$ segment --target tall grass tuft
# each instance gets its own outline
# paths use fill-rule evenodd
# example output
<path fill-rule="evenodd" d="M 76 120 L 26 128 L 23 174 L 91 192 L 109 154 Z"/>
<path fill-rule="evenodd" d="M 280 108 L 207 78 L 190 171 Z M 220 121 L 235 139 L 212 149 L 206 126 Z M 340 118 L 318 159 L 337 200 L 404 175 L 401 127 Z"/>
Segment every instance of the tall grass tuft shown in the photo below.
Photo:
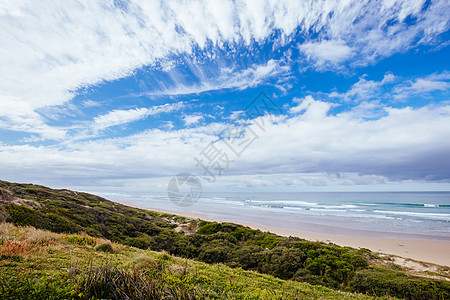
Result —
<path fill-rule="evenodd" d="M 96 246 L 95 249 L 97 251 L 99 251 L 107 253 L 114 253 L 114 250 L 112 244 L 108 242 L 104 243 L 103 243 Z"/>
<path fill-rule="evenodd" d="M 195 289 L 190 288 L 179 282 L 176 284 L 170 283 L 165 279 L 163 274 L 157 270 L 152 270 L 148 272 L 136 269 L 127 271 L 108 264 L 100 266 L 90 266 L 87 271 L 83 271 L 75 266 L 71 266 L 70 271 L 70 275 L 73 281 L 76 292 L 81 299 L 124 299 L 128 300 L 141 299 L 196 299 L 201 298 Z"/>
<path fill-rule="evenodd" d="M 40 246 L 46 246 L 58 243 L 60 239 L 60 237 L 56 234 L 52 232 L 44 230 L 37 229 L 33 227 L 26 227 L 26 233 L 24 237 L 23 238 L 27 241 L 35 245 Z"/>
<path fill-rule="evenodd" d="M 16 226 L 10 223 L 2 222 L 0 224 L 0 236 L 2 240 L 11 238 L 11 236 L 14 236 L 18 230 Z"/>

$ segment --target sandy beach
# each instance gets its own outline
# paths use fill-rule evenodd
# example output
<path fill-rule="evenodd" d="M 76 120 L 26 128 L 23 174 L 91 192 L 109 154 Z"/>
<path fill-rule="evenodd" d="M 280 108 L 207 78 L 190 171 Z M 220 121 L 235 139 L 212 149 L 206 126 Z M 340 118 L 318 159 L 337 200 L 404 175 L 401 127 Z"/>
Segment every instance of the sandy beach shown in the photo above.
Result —
<path fill-rule="evenodd" d="M 147 210 L 178 215 L 192 218 L 196 218 L 208 221 L 225 222 L 231 222 L 252 228 L 270 232 L 283 236 L 294 236 L 313 241 L 331 242 L 343 246 L 349 246 L 355 248 L 366 248 L 376 252 L 395 255 L 405 258 L 446 266 L 450 266 L 450 242 L 446 241 L 432 240 L 416 238 L 413 239 L 409 238 L 383 238 L 361 237 L 356 233 L 352 235 L 352 231 L 347 231 L 345 235 L 325 234 L 295 230 L 291 230 L 247 222 L 241 222 L 224 218 L 217 218 L 213 219 L 201 213 L 185 212 L 156 208 L 150 208 L 140 207 L 124 201 L 114 201 L 122 204 Z"/>

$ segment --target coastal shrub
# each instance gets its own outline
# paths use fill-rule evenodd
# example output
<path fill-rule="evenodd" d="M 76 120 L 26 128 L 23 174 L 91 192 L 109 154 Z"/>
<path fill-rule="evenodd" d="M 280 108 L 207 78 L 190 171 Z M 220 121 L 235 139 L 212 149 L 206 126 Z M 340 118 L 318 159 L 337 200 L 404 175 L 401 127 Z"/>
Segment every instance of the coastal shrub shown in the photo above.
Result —
<path fill-rule="evenodd" d="M 218 232 L 213 234 L 205 236 L 202 240 L 207 241 L 222 240 L 230 242 L 232 244 L 237 244 L 238 242 L 238 240 L 232 235 L 228 233 L 222 232 Z"/>
<path fill-rule="evenodd" d="M 197 232 L 199 234 L 206 234 L 204 235 L 213 234 L 219 232 L 221 229 L 221 224 L 214 222 L 210 222 L 200 227 Z"/>
<path fill-rule="evenodd" d="M 253 237 L 253 239 L 249 241 L 250 243 L 251 244 L 260 246 L 264 248 L 271 249 L 272 249 L 276 246 L 283 241 L 283 238 L 270 233 L 262 233 Z"/>
<path fill-rule="evenodd" d="M 252 239 L 252 238 L 255 234 L 255 230 L 253 230 L 247 227 L 241 226 L 240 226 L 236 228 L 229 234 L 235 237 L 237 241 L 244 241 Z"/>
<path fill-rule="evenodd" d="M 346 288 L 355 271 L 368 266 L 365 252 L 349 248 L 340 247 L 336 245 L 317 242 L 312 242 L 293 237 L 285 238 L 269 233 L 265 233 L 234 224 L 211 222 L 202 222 L 199 231 L 188 236 L 177 235 L 173 244 L 160 248 L 176 255 L 189 258 L 195 258 L 208 263 L 223 263 L 233 267 L 241 267 L 245 269 L 255 270 L 285 279 L 291 279 L 338 288 Z"/>
<path fill-rule="evenodd" d="M 202 227 L 207 224 L 210 223 L 210 222 L 202 220 L 201 219 L 198 223 L 198 226 L 199 228 Z"/>
<path fill-rule="evenodd" d="M 200 252 L 198 256 L 199 260 L 209 263 L 220 263 L 228 261 L 229 253 L 231 252 L 233 245 L 229 242 L 225 240 L 215 240 L 210 242 L 204 243 L 200 248 Z"/>
<path fill-rule="evenodd" d="M 0 188 L 9 189 L 15 198 L 29 199 L 38 202 L 40 206 L 33 209 L 24 206 L 12 205 L 0 205 L 2 209 L 7 209 L 3 215 L 7 215 L 7 221 L 24 226 L 28 225 L 43 229 L 47 229 L 55 232 L 76 233 L 84 232 L 95 237 L 103 237 L 113 241 L 145 248 L 149 246 L 147 237 L 143 238 L 142 233 L 152 236 L 157 236 L 164 228 L 171 229 L 175 225 L 165 221 L 158 214 L 124 206 L 93 195 L 65 190 L 54 190 L 40 186 L 25 184 L 12 184 L 0 180 Z"/>
<path fill-rule="evenodd" d="M 157 235 L 153 237 L 150 241 L 150 248 L 153 250 L 170 250 L 173 246 L 178 237 L 178 235 L 175 231 L 167 229 L 164 229 Z"/>
<path fill-rule="evenodd" d="M 376 268 L 370 268 L 357 271 L 351 280 L 349 285 L 352 290 L 369 294 L 369 295 L 378 296 L 389 295 L 405 299 L 417 300 L 422 299 L 432 300 L 445 299 L 449 299 L 450 295 L 450 282 L 421 278 L 413 277 L 391 270 Z"/>
<path fill-rule="evenodd" d="M 140 233 L 133 237 L 127 237 L 123 239 L 123 243 L 127 245 L 128 245 L 142 249 L 147 249 L 152 247 L 152 245 L 156 244 L 152 237 L 144 233 Z"/>
<path fill-rule="evenodd" d="M 6 207 L 10 217 L 10 221 L 17 225 L 22 226 L 30 225 L 39 228 L 45 226 L 45 222 L 44 218 L 41 213 L 29 208 L 24 206 L 14 205 L 10 205 Z"/>
<path fill-rule="evenodd" d="M 231 261 L 230 266 L 235 267 L 240 267 L 247 270 L 258 270 L 260 263 L 262 255 L 264 251 L 261 247 L 255 246 L 243 246 L 230 253 L 231 257 Z"/>
<path fill-rule="evenodd" d="M 6 222 L 6 221 L 11 218 L 10 217 L 6 210 L 4 206 L 0 206 L 0 223 Z"/>
<path fill-rule="evenodd" d="M 16 205 L 12 204 L 7 206 L 7 212 L 10 217 L 6 221 L 22 226 L 32 226 L 40 229 L 44 229 L 49 230 L 55 232 L 62 232 L 73 233 L 80 229 L 68 220 L 64 218 L 53 212 L 46 210 L 41 211 L 34 209 L 29 208 L 21 205 Z"/>
<path fill-rule="evenodd" d="M 283 279 L 291 279 L 299 269 L 301 269 L 304 262 L 306 258 L 304 253 L 300 249 L 281 247 L 276 247 L 275 249 L 269 250 L 264 251 L 261 260 L 259 268 L 260 271 Z"/>
<path fill-rule="evenodd" d="M 243 226 L 232 223 L 226 222 L 222 222 L 224 223 L 220 223 L 220 231 L 227 233 L 229 233 L 233 232 L 239 228 Z"/>
<path fill-rule="evenodd" d="M 199 251 L 200 253 L 199 247 L 196 246 L 191 242 L 189 237 L 183 237 L 176 240 L 171 249 L 171 253 L 175 255 L 187 258 L 194 258 L 198 257 Z"/>

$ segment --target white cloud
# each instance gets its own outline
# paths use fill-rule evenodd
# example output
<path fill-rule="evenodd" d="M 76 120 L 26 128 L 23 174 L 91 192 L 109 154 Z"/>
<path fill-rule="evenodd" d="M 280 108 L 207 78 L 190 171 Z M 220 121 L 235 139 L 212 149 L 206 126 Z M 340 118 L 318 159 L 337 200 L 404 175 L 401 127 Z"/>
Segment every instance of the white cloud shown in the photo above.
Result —
<path fill-rule="evenodd" d="M 398 52 L 404 52 L 419 44 L 436 43 L 439 34 L 448 31 L 450 24 L 444 12 L 450 10 L 450 3 L 443 1 L 436 1 L 429 4 L 427 10 L 422 11 L 425 1 L 395 1 L 373 1 L 369 2 L 363 1 L 347 1 L 336 4 L 331 2 L 318 2 L 317 7 L 320 7 L 321 14 L 314 10 L 312 11 L 311 20 L 313 32 L 318 34 L 322 40 L 344 40 L 354 53 L 354 58 L 348 63 L 353 66 L 367 65 L 382 57 L 386 57 Z M 337 54 L 337 59 L 344 61 L 349 49 L 342 48 Z M 319 60 L 318 65 L 319 69 L 330 67 L 335 68 L 333 65 L 319 64 L 327 61 Z M 408 17 L 417 21 L 413 24 L 407 25 L 404 20 Z M 322 52 L 318 49 L 318 57 L 323 57 Z M 317 42 L 307 40 L 306 44 Z M 334 57 L 332 52 L 329 57 Z"/>
<path fill-rule="evenodd" d="M 352 58 L 356 66 L 421 44 L 433 44 L 440 34 L 449 30 L 449 21 L 446 12 L 450 10 L 449 1 L 433 1 L 426 10 L 422 11 L 424 1 L 413 1 L 369 2 L 353 0 L 344 2 L 324 1 L 230 1 L 213 2 L 209 1 L 142 1 L 138 0 L 125 2 L 82 1 L 67 1 L 59 2 L 45 0 L 40 2 L 14 1 L 3 2 L 0 11 L 0 75 L 0 103 L 12 103 L 18 106 L 13 112 L 0 108 L 0 117 L 8 117 L 11 113 L 22 116 L 13 127 L 8 120 L 1 123 L 10 128 L 36 128 L 36 133 L 48 136 L 44 117 L 33 113 L 39 109 L 54 105 L 63 105 L 70 101 L 80 88 L 128 76 L 136 69 L 147 65 L 154 66 L 159 62 L 162 69 L 175 63 L 169 58 L 179 55 L 191 56 L 194 48 L 207 49 L 210 44 L 220 48 L 227 43 L 232 49 L 236 45 L 248 45 L 266 40 L 278 29 L 282 36 L 280 44 L 289 41 L 289 36 L 296 31 L 307 39 L 301 48 L 321 67 L 330 64 L 335 66 Z M 201 83 L 197 88 L 177 93 L 191 93 L 217 88 L 243 88 L 256 85 L 271 74 L 275 74 L 274 65 L 269 64 L 243 72 L 235 80 L 230 76 L 223 75 L 222 81 Z M 416 21 L 411 26 L 403 22 L 409 16 Z"/>
<path fill-rule="evenodd" d="M 393 84 L 396 78 L 393 74 L 385 74 L 381 81 L 366 80 L 364 76 L 359 79 L 359 81 L 352 85 L 348 91 L 344 93 L 333 92 L 329 94 L 330 97 L 335 98 L 339 98 L 346 102 L 351 101 L 357 102 L 362 101 L 367 101 L 371 100 L 375 98 L 381 97 L 383 87 L 390 84 Z"/>
<path fill-rule="evenodd" d="M 0 97 L 0 128 L 2 128 L 14 131 L 18 131 L 37 134 L 33 138 L 33 140 L 48 139 L 60 140 L 66 136 L 66 131 L 62 128 L 47 126 L 39 114 L 35 112 L 29 102 L 22 102 L 19 98 L 8 96 Z"/>
<path fill-rule="evenodd" d="M 114 110 L 106 114 L 94 118 L 93 123 L 93 127 L 96 129 L 104 129 L 108 127 L 125 124 L 131 122 L 139 120 L 155 114 L 172 112 L 180 109 L 184 106 L 183 102 L 177 102 L 179 103 L 161 105 L 148 108 L 138 108 L 126 110 Z"/>
<path fill-rule="evenodd" d="M 399 109 L 384 107 L 385 114 L 380 118 L 369 120 L 354 117 L 352 110 L 336 115 L 327 114 L 328 103 L 314 100 L 307 103 L 304 113 L 266 126 L 264 133 L 245 154 L 246 162 L 241 164 L 254 172 L 254 166 L 258 164 L 259 172 L 276 173 L 281 171 L 288 172 L 358 172 L 359 174 L 384 176 L 391 179 L 444 179 L 448 181 L 450 176 L 448 169 L 450 162 L 446 154 L 450 149 L 450 140 L 442 141 L 449 134 L 450 122 L 450 106 L 425 107 L 418 109 L 405 108 Z"/>
<path fill-rule="evenodd" d="M 165 121 L 162 127 L 168 130 L 172 130 L 170 129 L 174 128 L 173 122 L 170 121 L 166 121 L 166 123 Z"/>
<path fill-rule="evenodd" d="M 421 79 L 417 79 L 411 86 L 411 90 L 412 90 L 416 93 L 421 93 L 439 90 L 442 91 L 450 89 L 450 83 L 446 82 L 438 81 L 434 81 Z"/>
<path fill-rule="evenodd" d="M 137 109 L 123 110 L 115 110 L 108 113 L 104 115 L 94 118 L 94 126 L 99 129 L 101 129 L 109 127 L 123 124 L 138 120 L 147 117 L 149 113 L 149 108 L 135 108 Z"/>
<path fill-rule="evenodd" d="M 184 121 L 186 126 L 190 126 L 195 124 L 199 122 L 199 121 L 203 119 L 203 116 L 198 114 L 194 114 L 196 115 L 187 115 L 183 116 L 183 121 Z"/>
<path fill-rule="evenodd" d="M 337 98 L 346 102 L 355 102 L 355 103 L 381 100 L 390 102 L 394 100 L 400 100 L 415 96 L 427 97 L 434 92 L 442 92 L 446 93 L 450 92 L 450 76 L 448 72 L 444 72 L 440 73 L 435 73 L 422 77 L 418 77 L 411 80 L 404 80 L 400 77 L 392 74 L 386 74 L 383 79 L 379 81 L 371 80 L 367 80 L 365 76 L 361 77 L 358 82 L 352 85 L 348 91 L 341 93 L 335 91 L 326 95 L 331 98 Z"/>
<path fill-rule="evenodd" d="M 444 72 L 442 73 L 438 73 L 432 74 L 422 78 L 417 78 L 414 80 L 408 81 L 399 85 L 395 87 L 394 91 L 394 98 L 398 99 L 402 99 L 407 98 L 411 96 L 422 95 L 432 92 L 439 91 L 450 91 L 450 72 Z"/>
<path fill-rule="evenodd" d="M 82 106 L 86 108 L 93 107 L 97 107 L 101 106 L 101 102 L 100 101 L 86 100 L 84 102 L 83 100 Z"/>
<path fill-rule="evenodd" d="M 353 107 L 347 114 L 353 118 L 360 119 L 378 119 L 386 115 L 387 114 L 386 107 L 380 104 L 380 101 L 375 100 L 373 101 L 364 101 L 360 102 L 357 106 Z"/>
<path fill-rule="evenodd" d="M 262 83 L 267 80 L 278 76 L 282 77 L 288 75 L 290 71 L 290 67 L 286 65 L 281 65 L 282 62 L 270 59 L 267 63 L 259 65 L 254 65 L 242 70 L 237 70 L 229 67 L 221 69 L 216 76 L 205 75 L 202 71 L 195 67 L 199 83 L 201 84 L 186 84 L 183 80 L 179 80 L 173 75 L 172 80 L 174 86 L 166 88 L 156 92 L 147 93 L 147 95 L 176 95 L 197 94 L 210 91 L 225 89 L 237 89 L 242 90 L 250 87 L 254 87 Z"/>
<path fill-rule="evenodd" d="M 310 59 L 314 62 L 319 69 L 328 65 L 326 64 L 336 65 L 345 61 L 352 57 L 354 55 L 354 51 L 342 40 L 325 40 L 317 42 L 311 42 L 300 45 L 300 50 L 304 52 L 307 56 Z"/>
<path fill-rule="evenodd" d="M 290 113 L 295 114 L 304 111 L 311 105 L 316 102 L 315 101 L 314 99 L 311 95 L 307 95 L 306 97 L 302 99 L 294 98 L 293 102 L 299 103 L 298 105 L 290 108 L 289 111 Z"/>
<path fill-rule="evenodd" d="M 232 111 L 231 115 L 227 118 L 230 120 L 235 120 L 239 118 L 239 117 L 245 113 L 244 111 Z"/>
<path fill-rule="evenodd" d="M 418 109 L 382 107 L 385 114 L 378 119 L 368 120 L 354 117 L 353 109 L 336 115 L 329 114 L 330 104 L 310 97 L 298 101 L 301 109 L 291 116 L 273 116 L 271 120 L 265 119 L 264 131 L 257 127 L 255 119 L 251 128 L 259 137 L 238 158 L 228 151 L 229 158 L 235 161 L 224 174 L 232 180 L 234 176 L 254 176 L 265 175 L 265 181 L 289 185 L 289 181 L 280 180 L 281 174 L 302 174 L 297 178 L 305 185 L 329 184 L 334 181 L 323 179 L 325 175 L 333 177 L 337 173 L 354 174 L 347 180 L 335 181 L 350 184 L 370 184 L 383 181 L 392 182 L 407 180 L 446 182 L 450 181 L 450 160 L 448 156 L 450 149 L 449 131 L 450 125 L 450 105 L 426 106 Z M 191 172 L 202 176 L 202 169 L 196 168 L 194 158 L 212 141 L 217 141 L 217 135 L 226 125 L 221 123 L 212 123 L 207 125 L 178 130 L 165 130 L 153 129 L 127 137 L 66 143 L 64 147 L 23 145 L 19 146 L 0 145 L 2 156 L 0 166 L 3 178 L 12 180 L 21 174 L 22 181 L 38 178 L 48 183 L 69 180 L 75 184 L 85 184 L 91 181 L 123 179 L 136 179 L 171 176 L 181 172 Z M 227 149 L 220 141 L 215 146 Z M 242 140 L 251 136 L 249 130 Z"/>

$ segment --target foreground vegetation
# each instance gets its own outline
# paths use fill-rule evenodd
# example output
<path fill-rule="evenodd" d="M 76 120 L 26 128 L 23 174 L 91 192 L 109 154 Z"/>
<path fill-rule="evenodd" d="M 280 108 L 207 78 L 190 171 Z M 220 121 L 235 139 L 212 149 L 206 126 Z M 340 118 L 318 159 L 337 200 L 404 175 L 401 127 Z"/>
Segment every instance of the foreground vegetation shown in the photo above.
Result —
<path fill-rule="evenodd" d="M 230 267 L 220 264 L 215 265 L 174 257 L 166 253 L 139 249 L 84 235 L 58 234 L 29 227 L 19 227 L 6 223 L 0 223 L 0 299 L 7 299 L 372 299 L 367 296 L 336 291 L 324 287 L 279 279 L 272 276 Z"/>
<path fill-rule="evenodd" d="M 293 237 L 287 238 L 230 223 L 220 223 L 200 221 L 167 214 L 162 214 L 134 208 L 115 203 L 94 195 L 66 190 L 56 190 L 36 185 L 16 184 L 0 181 L 0 221 L 5 221 L 24 226 L 29 226 L 61 233 L 85 233 L 95 238 L 103 238 L 122 244 L 139 248 L 165 252 L 177 256 L 201 261 L 212 264 L 223 264 L 234 268 L 254 271 L 272 275 L 281 279 L 299 281 L 346 291 L 359 292 L 375 296 L 386 295 L 409 299 L 445 299 L 450 297 L 450 283 L 446 281 L 408 275 L 404 270 L 372 263 L 377 260 L 376 254 L 364 249 L 355 249 L 329 244 L 308 241 Z M 95 269 L 105 276 L 113 274 L 119 278 L 129 271 L 107 267 Z M 117 285 L 126 284 L 125 278 Z M 143 276 L 133 273 L 137 279 Z"/>

